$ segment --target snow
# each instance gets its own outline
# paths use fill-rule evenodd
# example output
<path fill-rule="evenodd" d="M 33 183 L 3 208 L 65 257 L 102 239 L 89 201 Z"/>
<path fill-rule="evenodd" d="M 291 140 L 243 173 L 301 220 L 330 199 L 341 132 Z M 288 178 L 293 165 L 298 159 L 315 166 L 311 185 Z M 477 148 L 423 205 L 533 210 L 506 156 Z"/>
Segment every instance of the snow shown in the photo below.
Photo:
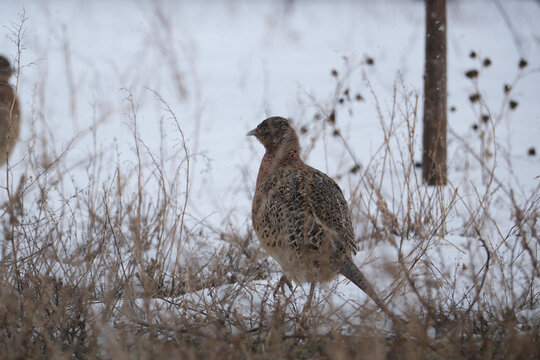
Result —
<path fill-rule="evenodd" d="M 422 1 L 207 1 L 24 1 L 3 2 L 0 17 L 3 33 L 8 34 L 23 11 L 27 19 L 19 94 L 23 115 L 22 138 L 12 158 L 15 174 L 26 171 L 25 156 L 33 133 L 32 120 L 42 115 L 48 126 L 45 130 L 53 133 L 57 150 L 66 146 L 71 138 L 103 118 L 94 138 L 85 135 L 74 147 L 66 162 L 77 163 L 95 146 L 104 151 L 107 164 L 99 180 L 112 175 L 117 164 L 133 161 L 133 143 L 130 128 L 129 96 L 137 108 L 137 124 L 141 138 L 154 151 L 159 152 L 162 130 L 168 147 L 165 151 L 172 157 L 178 149 L 179 135 L 151 89 L 158 92 L 176 114 L 192 156 L 190 215 L 211 225 L 249 224 L 249 210 L 262 147 L 244 134 L 269 115 L 292 117 L 296 127 L 316 128 L 313 114 L 332 110 L 336 80 L 330 73 L 335 68 L 340 76 L 350 72 L 344 84 L 354 94 L 360 93 L 365 100 L 337 106 L 337 123 L 361 165 L 383 162 L 379 150 L 384 136 L 378 108 L 386 121 L 391 113 L 395 85 L 399 104 L 419 96 L 417 125 L 421 124 L 424 12 Z M 470 216 L 463 205 L 489 190 L 477 162 L 465 149 L 466 143 L 479 155 L 479 134 L 470 128 L 486 112 L 494 120 L 493 127 L 485 126 L 486 140 L 494 131 L 498 144 L 485 143 L 498 156 L 488 159 L 488 168 L 494 165 L 498 186 L 514 191 L 518 203 L 539 207 L 530 196 L 539 185 L 540 163 L 538 156 L 527 156 L 528 148 L 540 146 L 539 62 L 540 56 L 540 7 L 536 1 L 503 2 L 521 42 L 517 45 L 497 8 L 492 1 L 452 1 L 448 3 L 448 107 L 455 106 L 457 111 L 449 113 L 449 174 L 452 188 L 460 190 L 458 211 L 448 218 L 451 235 L 427 245 L 430 260 L 441 266 L 442 277 L 451 282 L 465 263 L 473 263 L 477 272 L 485 261 L 481 244 L 471 242 L 471 234 L 458 231 Z M 355 163 L 330 134 L 304 157 L 309 164 L 335 177 L 349 170 Z M 374 249 L 365 243 L 356 260 L 368 274 L 376 275 L 385 263 L 397 261 L 396 247 L 389 242 Z M 510 204 L 500 194 L 484 230 L 488 233 L 511 233 Z M 87 189 L 94 179 L 89 178 L 83 167 L 71 171 L 75 189 Z M 348 199 L 354 195 L 358 180 L 349 174 L 338 179 Z M 348 298 L 362 299 L 362 293 L 343 281 L 338 288 Z M 6 35 L 0 38 L 2 53 L 15 57 L 16 47 Z M 503 89 L 504 84 L 513 84 L 510 98 L 519 102 L 517 109 L 509 111 Z M 399 182 L 385 181 L 384 196 L 392 196 Z M 470 69 L 479 69 L 479 79 L 472 81 L 463 74 Z M 421 128 L 417 128 L 416 160 L 420 160 Z M 470 105 L 469 96 L 479 90 L 483 101 Z M 392 279 L 381 275 L 380 289 L 392 283 Z M 517 68 L 521 57 L 530 63 L 523 71 Z M 489 244 L 492 250 L 505 244 L 500 238 Z M 304 149 L 310 146 L 310 135 L 300 138 Z M 404 253 L 418 246 L 412 239 Z M 488 57 L 492 63 L 488 68 L 481 64 Z M 375 60 L 373 66 L 366 63 L 367 56 Z M 471 50 L 476 51 L 476 59 L 468 57 Z M 516 260 L 500 258 L 501 264 Z M 398 112 L 411 111 L 400 105 Z M 111 153 L 118 147 L 119 157 Z"/>

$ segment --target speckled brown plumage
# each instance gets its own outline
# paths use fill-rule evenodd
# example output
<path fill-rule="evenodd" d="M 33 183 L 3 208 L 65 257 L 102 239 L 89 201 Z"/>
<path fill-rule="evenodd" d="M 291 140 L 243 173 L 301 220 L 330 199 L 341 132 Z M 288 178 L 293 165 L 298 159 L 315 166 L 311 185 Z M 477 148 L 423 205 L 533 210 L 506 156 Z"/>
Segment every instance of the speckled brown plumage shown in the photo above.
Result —
<path fill-rule="evenodd" d="M 295 131 L 286 119 L 279 117 L 272 117 L 265 120 L 247 134 L 256 137 L 264 146 L 266 151 L 259 170 L 252 208 L 253 226 L 262 246 L 281 266 L 286 276 L 301 283 L 306 282 L 314 283 L 330 281 L 339 273 L 343 274 L 369 295 L 384 312 L 388 311 L 360 270 L 353 262 L 351 256 L 355 254 L 357 249 L 347 204 L 340 188 L 330 177 L 304 163 L 299 156 L 299 141 Z"/>
<path fill-rule="evenodd" d="M 12 74 L 12 69 L 8 60 L 4 57 L 0 55 L 0 166 L 5 163 L 14 147 L 19 134 L 20 122 L 20 112 L 17 98 L 12 87 L 8 82 L 8 81 Z"/>

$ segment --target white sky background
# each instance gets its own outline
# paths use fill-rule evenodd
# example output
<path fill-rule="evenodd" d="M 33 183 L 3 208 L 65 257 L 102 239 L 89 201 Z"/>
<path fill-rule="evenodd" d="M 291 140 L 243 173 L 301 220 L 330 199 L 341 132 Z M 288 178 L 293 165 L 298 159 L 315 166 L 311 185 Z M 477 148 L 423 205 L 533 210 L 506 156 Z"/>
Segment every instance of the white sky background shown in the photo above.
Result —
<path fill-rule="evenodd" d="M 126 88 L 132 92 L 138 108 L 138 124 L 144 141 L 153 149 L 159 150 L 160 105 L 146 88 L 159 92 L 175 112 L 185 132 L 189 149 L 202 155 L 194 160 L 193 187 L 190 210 L 201 218 L 211 214 L 210 221 L 220 223 L 231 210 L 239 214 L 236 220 L 247 221 L 249 214 L 250 198 L 263 148 L 244 135 L 267 116 L 278 115 L 294 118 L 296 125 L 309 124 L 317 109 L 314 99 L 327 110 L 335 88 L 335 79 L 329 74 L 334 67 L 342 74 L 346 68 L 344 57 L 357 68 L 348 82 L 352 94 L 361 93 L 366 101 L 338 109 L 338 124 L 352 144 L 356 157 L 365 165 L 382 140 L 375 104 L 363 78 L 364 72 L 385 111 L 391 106 L 393 87 L 397 74 L 401 74 L 408 89 L 421 95 L 424 48 L 424 6 L 422 1 L 389 1 L 113 1 L 2 1 L 0 53 L 14 57 L 17 49 L 6 35 L 24 9 L 26 16 L 26 43 L 22 56 L 23 68 L 19 93 L 23 115 L 22 138 L 29 139 L 32 114 L 41 110 L 59 146 L 90 125 L 95 117 L 105 114 L 107 121 L 98 129 L 98 144 L 107 152 L 117 145 L 123 158 L 130 159 L 132 143 L 127 126 Z M 529 69 L 540 67 L 540 7 L 536 1 L 502 1 L 520 38 L 522 48 L 518 51 L 509 30 L 493 1 L 448 1 L 448 106 L 455 105 L 458 111 L 449 114 L 449 125 L 465 138 L 476 142 L 479 136 L 470 129 L 478 117 L 467 99 L 473 91 L 472 83 L 463 74 L 472 68 L 479 68 L 482 94 L 498 113 L 501 104 L 503 84 L 514 79 L 521 55 L 529 61 Z M 515 174 L 527 188 L 537 184 L 540 166 L 539 157 L 527 157 L 527 148 L 539 145 L 540 129 L 539 72 L 523 79 L 512 95 L 520 104 L 497 129 L 511 147 L 500 150 L 512 153 Z M 327 159 L 321 146 L 309 155 L 308 163 L 334 176 L 352 166 L 339 145 L 329 138 Z M 80 142 L 71 153 L 83 158 L 91 143 L 89 139 Z M 27 149 L 24 140 L 17 146 L 12 162 L 22 158 Z M 176 71 L 188 97 L 181 97 L 174 77 Z M 450 152 L 450 177 L 460 165 Z M 483 70 L 479 62 L 488 56 L 493 65 Z M 45 101 L 43 106 L 35 107 L 40 90 Z M 177 133 L 167 132 L 168 142 L 176 142 Z M 89 180 L 82 175 L 75 180 L 83 187 Z M 76 90 L 72 113 L 70 83 Z M 474 49 L 481 59 L 472 60 L 467 55 Z M 366 55 L 374 59 L 374 66 L 365 65 Z M 310 141 L 307 135 L 300 140 L 304 146 Z M 347 196 L 348 181 L 341 183 Z M 71 77 L 66 75 L 66 68 L 71 68 Z M 244 167 L 248 178 L 242 177 Z"/>

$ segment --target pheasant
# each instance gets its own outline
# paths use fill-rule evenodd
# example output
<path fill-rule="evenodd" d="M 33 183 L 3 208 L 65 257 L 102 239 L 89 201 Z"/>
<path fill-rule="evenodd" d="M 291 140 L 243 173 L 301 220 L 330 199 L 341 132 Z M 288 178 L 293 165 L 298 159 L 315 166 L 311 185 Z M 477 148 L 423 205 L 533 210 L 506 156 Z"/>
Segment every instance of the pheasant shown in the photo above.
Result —
<path fill-rule="evenodd" d="M 280 117 L 270 117 L 262 122 L 254 129 L 247 133 L 248 136 L 254 136 L 262 143 L 266 151 L 259 169 L 252 206 L 252 218 L 254 229 L 262 246 L 280 265 L 285 274 L 280 283 L 289 277 L 300 283 L 311 283 L 307 304 L 310 306 L 315 284 L 319 282 L 328 282 L 341 273 L 367 294 L 383 312 L 394 318 L 392 314 L 352 259 L 357 250 L 348 207 L 342 192 L 337 183 L 324 173 L 306 164 L 301 160 L 298 136 L 287 119 Z"/>
<path fill-rule="evenodd" d="M 8 81 L 12 74 L 13 70 L 8 60 L 4 57 L 0 55 L 0 166 L 7 162 L 9 155 L 13 149 L 19 134 L 20 122 L 20 114 L 18 100 L 11 86 Z"/>

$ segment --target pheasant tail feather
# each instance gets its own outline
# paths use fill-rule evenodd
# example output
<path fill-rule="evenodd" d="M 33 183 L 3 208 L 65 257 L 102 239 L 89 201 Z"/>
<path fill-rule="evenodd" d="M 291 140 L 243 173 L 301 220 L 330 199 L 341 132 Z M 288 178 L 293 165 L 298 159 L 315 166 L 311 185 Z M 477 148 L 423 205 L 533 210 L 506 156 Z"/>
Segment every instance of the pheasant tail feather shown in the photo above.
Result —
<path fill-rule="evenodd" d="M 388 315 L 392 318 L 395 318 L 394 314 L 389 310 L 384 302 L 380 298 L 372 286 L 358 267 L 346 256 L 341 256 L 332 260 L 332 265 L 334 266 L 335 270 L 343 275 L 351 281 L 369 296 L 384 313 Z"/>

